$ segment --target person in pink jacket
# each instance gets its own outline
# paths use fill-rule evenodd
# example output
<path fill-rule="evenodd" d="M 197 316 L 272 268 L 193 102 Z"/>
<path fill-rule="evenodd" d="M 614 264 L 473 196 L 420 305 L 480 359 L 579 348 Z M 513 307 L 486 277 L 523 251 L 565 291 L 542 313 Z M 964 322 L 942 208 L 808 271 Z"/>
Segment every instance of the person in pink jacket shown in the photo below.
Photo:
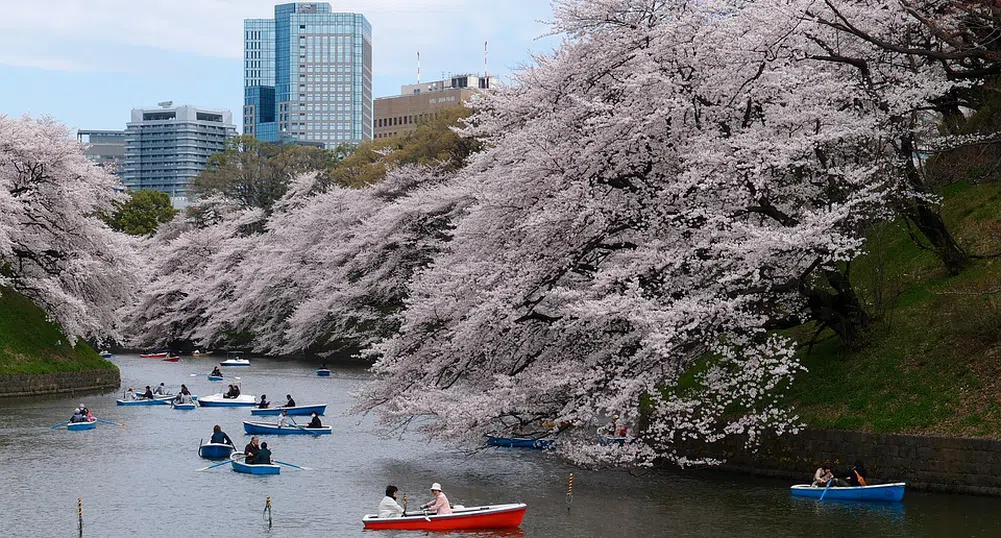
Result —
<path fill-rule="evenodd" d="M 440 483 L 433 483 L 431 487 L 431 491 L 435 498 L 422 506 L 422 508 L 433 512 L 437 515 L 442 515 L 451 514 L 452 510 L 448 500 L 444 493 L 442 493 Z"/>

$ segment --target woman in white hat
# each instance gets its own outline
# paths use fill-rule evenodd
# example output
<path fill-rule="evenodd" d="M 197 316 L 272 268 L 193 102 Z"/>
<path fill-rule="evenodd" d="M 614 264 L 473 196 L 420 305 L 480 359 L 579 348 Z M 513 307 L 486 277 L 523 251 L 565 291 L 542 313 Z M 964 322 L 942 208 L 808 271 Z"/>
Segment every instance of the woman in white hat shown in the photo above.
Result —
<path fill-rule="evenodd" d="M 439 515 L 451 514 L 452 510 L 448 500 L 444 493 L 441 490 L 440 484 L 436 482 L 432 484 L 431 491 L 435 498 L 423 505 L 422 508 Z"/>

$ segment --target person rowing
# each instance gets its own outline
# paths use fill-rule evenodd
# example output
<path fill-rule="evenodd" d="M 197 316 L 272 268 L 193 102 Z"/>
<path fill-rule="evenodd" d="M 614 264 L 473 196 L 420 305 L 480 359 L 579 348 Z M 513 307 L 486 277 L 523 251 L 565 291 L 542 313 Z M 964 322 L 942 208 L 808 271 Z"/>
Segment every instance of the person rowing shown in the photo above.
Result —
<path fill-rule="evenodd" d="M 816 487 L 826 487 L 830 481 L 831 486 L 837 486 L 844 485 L 840 479 L 835 478 L 831 470 L 831 464 L 828 462 L 823 462 L 821 465 L 815 472 L 812 485 Z"/>
<path fill-rule="evenodd" d="M 233 447 L 233 443 L 226 433 L 222 431 L 221 426 L 215 425 L 213 429 L 213 433 L 209 441 L 214 444 L 227 444 Z"/>
<path fill-rule="evenodd" d="M 258 405 L 258 408 L 263 409 L 265 409 L 269 407 L 270 403 L 266 398 L 266 394 L 262 394 L 261 397 L 260 401 Z"/>
<path fill-rule="evenodd" d="M 287 414 L 287 410 L 283 409 L 282 410 L 278 420 L 278 427 L 281 428 L 286 427 L 290 425 L 294 427 L 298 426 L 294 419 Z"/>
<path fill-rule="evenodd" d="M 254 459 L 254 464 L 271 464 L 271 452 L 268 448 L 268 444 L 265 442 L 260 444 L 260 448 L 257 454 Z"/>
<path fill-rule="evenodd" d="M 142 396 L 141 399 L 153 399 L 154 397 L 153 391 L 152 391 L 150 386 L 146 386 L 145 391 Z"/>
<path fill-rule="evenodd" d="M 452 510 L 448 500 L 444 493 L 441 490 L 440 483 L 432 483 L 431 490 L 434 499 L 422 505 L 422 508 L 437 515 L 442 515 L 451 514 Z"/>
<path fill-rule="evenodd" d="M 223 377 L 223 375 L 220 370 L 218 366 L 215 366 L 212 371 L 210 375 L 216 377 Z"/>
<path fill-rule="evenodd" d="M 154 395 L 166 395 L 167 393 L 165 387 L 165 385 L 162 381 L 154 391 Z"/>
<path fill-rule="evenodd" d="M 256 457 L 260 451 L 259 440 L 257 436 L 253 436 L 251 440 L 246 446 L 244 452 L 245 458 L 244 462 L 248 464 L 254 464 L 256 461 Z"/>
<path fill-rule="evenodd" d="M 391 518 L 400 517 L 405 515 L 404 509 L 396 502 L 398 488 L 393 485 L 388 485 L 385 492 L 385 496 L 380 503 L 378 509 L 378 518 Z"/>
<path fill-rule="evenodd" d="M 136 400 L 139 398 L 138 397 L 134 389 L 135 388 L 130 387 L 126 392 L 125 397 L 126 400 Z"/>
<path fill-rule="evenodd" d="M 294 400 L 291 396 L 292 395 L 287 394 L 286 396 L 287 400 L 286 404 L 282 407 L 295 407 L 296 405 L 295 401 Z"/>

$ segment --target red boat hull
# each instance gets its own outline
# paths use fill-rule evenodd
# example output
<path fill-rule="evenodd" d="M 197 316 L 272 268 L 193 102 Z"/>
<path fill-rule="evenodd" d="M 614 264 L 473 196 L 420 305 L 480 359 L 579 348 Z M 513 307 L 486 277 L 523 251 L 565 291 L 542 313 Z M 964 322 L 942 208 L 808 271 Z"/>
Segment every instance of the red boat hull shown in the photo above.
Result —
<path fill-rule="evenodd" d="M 412 530 L 435 531 L 496 529 L 515 528 L 519 527 L 525 515 L 527 508 L 524 504 L 507 509 L 478 513 L 477 511 L 461 512 L 444 516 L 431 516 L 425 520 L 424 516 L 400 518 L 374 519 L 365 518 L 363 522 L 366 529 L 381 530 Z"/>
<path fill-rule="evenodd" d="M 168 357 L 168 353 L 164 352 L 163 353 L 141 354 L 138 356 L 141 358 L 164 358 Z"/>
<path fill-rule="evenodd" d="M 179 362 L 180 357 L 174 356 L 176 357 L 168 357 L 163 359 L 163 362 Z"/>

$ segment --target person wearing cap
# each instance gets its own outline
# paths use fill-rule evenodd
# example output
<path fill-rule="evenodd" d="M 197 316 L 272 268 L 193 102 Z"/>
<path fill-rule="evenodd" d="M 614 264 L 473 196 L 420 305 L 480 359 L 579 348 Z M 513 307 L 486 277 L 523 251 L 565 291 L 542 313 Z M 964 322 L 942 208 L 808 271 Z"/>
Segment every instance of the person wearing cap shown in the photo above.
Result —
<path fill-rule="evenodd" d="M 431 489 L 434 499 L 422 505 L 422 509 L 425 509 L 438 515 L 452 514 L 452 510 L 448 500 L 444 493 L 441 490 L 440 484 L 436 482 L 432 484 Z"/>
<path fill-rule="evenodd" d="M 405 515 L 404 509 L 396 502 L 398 488 L 392 485 L 388 485 L 385 490 L 386 495 L 379 504 L 378 511 L 378 518 L 393 518 Z"/>
<path fill-rule="evenodd" d="M 70 420 L 71 423 L 84 422 L 86 421 L 86 419 L 81 412 L 81 408 L 76 408 Z"/>
<path fill-rule="evenodd" d="M 296 405 L 295 401 L 294 400 L 291 396 L 292 395 L 286 394 L 287 402 L 283 407 L 295 407 Z"/>
<path fill-rule="evenodd" d="M 321 428 L 322 424 L 318 416 L 314 411 L 311 415 L 311 420 L 308 426 L 310 428 Z"/>

